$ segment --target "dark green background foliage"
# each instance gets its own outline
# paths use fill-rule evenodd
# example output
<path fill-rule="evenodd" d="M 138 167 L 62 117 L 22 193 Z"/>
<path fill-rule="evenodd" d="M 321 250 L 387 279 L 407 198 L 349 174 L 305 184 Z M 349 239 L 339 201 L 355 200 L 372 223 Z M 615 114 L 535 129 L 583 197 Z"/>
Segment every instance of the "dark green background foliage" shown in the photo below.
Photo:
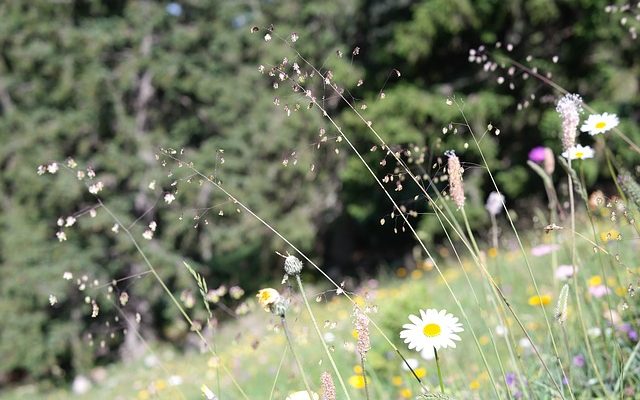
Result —
<path fill-rule="evenodd" d="M 424 172 L 436 174 L 431 165 L 448 149 L 455 149 L 467 164 L 469 209 L 476 228 L 483 229 L 487 221 L 481 206 L 490 187 L 480 170 L 472 166 L 481 162 L 472 145 L 464 151 L 465 132 L 442 134 L 442 127 L 462 120 L 456 109 L 443 104 L 448 95 L 463 99 L 471 126 L 480 134 L 490 122 L 501 129 L 501 136 L 487 135 L 481 144 L 511 206 L 518 207 L 518 196 L 541 190 L 541 183 L 526 170 L 526 153 L 540 143 L 559 151 L 558 126 L 551 89 L 532 79 L 513 78 L 515 90 L 495 83 L 499 72 L 489 74 L 467 60 L 469 49 L 499 41 L 516 45 L 509 56 L 523 62 L 530 53 L 535 58 L 528 64 L 552 73 L 557 83 L 580 94 L 598 110 L 619 113 L 625 133 L 640 143 L 637 45 L 616 17 L 604 12 L 605 0 L 557 1 L 549 0 L 297 1 L 181 1 L 181 15 L 168 14 L 165 1 L 58 1 L 4 1 L 0 6 L 0 125 L 1 149 L 0 228 L 0 383 L 26 376 L 60 376 L 60 370 L 77 372 L 115 357 L 125 338 L 120 334 L 101 352 L 87 346 L 87 332 L 99 339 L 109 333 L 103 323 L 117 312 L 108 301 L 100 301 L 102 318 L 92 319 L 82 291 L 60 278 L 65 270 L 104 283 L 146 270 L 129 239 L 110 233 L 113 222 L 102 209 L 94 220 L 85 214 L 67 233 L 68 241 L 60 245 L 55 238 L 56 219 L 96 206 L 96 199 L 65 169 L 54 176 L 36 176 L 37 165 L 73 156 L 81 166 L 92 166 L 106 187 L 100 197 L 128 224 L 140 218 L 131 230 L 138 239 L 150 220 L 159 222 L 154 241 L 140 241 L 176 295 L 195 284 L 180 262 L 188 258 L 211 286 L 239 284 L 250 292 L 281 273 L 279 259 L 273 252 L 290 250 L 270 232 L 209 185 L 185 179 L 190 173 L 170 162 L 163 167 L 155 158 L 160 148 L 184 149 L 182 157 L 219 181 L 298 246 L 316 256 L 334 273 L 353 275 L 383 263 L 398 260 L 412 248 L 407 236 L 393 234 L 393 222 L 379 228 L 380 217 L 388 218 L 392 208 L 351 151 L 330 139 L 317 150 L 319 128 L 326 127 L 329 138 L 338 136 L 315 109 L 297 111 L 291 118 L 273 104 L 275 95 L 284 104 L 306 103 L 283 82 L 275 92 L 269 78 L 258 73 L 258 66 L 298 60 L 293 52 L 276 39 L 265 44 L 263 32 L 252 35 L 249 27 L 275 25 L 275 35 L 300 34 L 296 49 L 324 72 L 331 69 L 338 84 L 348 89 L 346 98 L 368 103 L 364 116 L 397 149 L 426 148 Z M 143 335 L 176 341 L 186 335 L 186 327 L 153 279 L 134 279 L 117 286 L 131 295 L 123 317 L 141 313 Z M 327 107 L 381 178 L 396 165 L 379 166 L 384 153 L 369 150 L 377 142 L 350 109 L 317 80 L 310 83 L 317 93 L 325 93 Z M 412 201 L 417 192 L 408 182 L 395 196 L 412 210 L 427 211 L 423 199 Z M 423 216 L 419 221 L 421 235 L 438 237 L 437 223 Z M 601 161 L 585 172 L 592 182 L 605 170 Z M 165 192 L 175 192 L 177 200 L 169 206 L 161 200 Z M 47 296 L 55 292 L 60 303 L 50 309 Z M 530 105 L 522 112 L 516 106 L 529 98 Z M 523 196 L 521 204 L 535 203 L 536 198 Z M 614 150 L 625 145 L 612 137 Z M 358 45 L 361 54 L 352 58 L 350 53 Z M 147 188 L 156 179 L 156 190 Z"/>

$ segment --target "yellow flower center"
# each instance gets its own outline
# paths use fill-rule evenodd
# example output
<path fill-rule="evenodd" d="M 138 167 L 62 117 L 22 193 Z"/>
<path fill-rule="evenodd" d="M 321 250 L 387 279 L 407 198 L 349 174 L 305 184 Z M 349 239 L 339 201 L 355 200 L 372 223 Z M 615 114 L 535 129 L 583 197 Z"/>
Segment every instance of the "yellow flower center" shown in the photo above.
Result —
<path fill-rule="evenodd" d="M 424 335 L 428 337 L 433 337 L 438 336 L 441 332 L 441 327 L 437 324 L 433 323 L 429 323 L 424 326 L 423 331 Z"/>
<path fill-rule="evenodd" d="M 602 129 L 606 127 L 606 122 L 602 121 L 595 123 L 595 127 L 598 129 Z"/>
<path fill-rule="evenodd" d="M 584 152 L 579 151 L 575 153 L 575 157 L 578 159 L 582 159 L 584 156 Z"/>

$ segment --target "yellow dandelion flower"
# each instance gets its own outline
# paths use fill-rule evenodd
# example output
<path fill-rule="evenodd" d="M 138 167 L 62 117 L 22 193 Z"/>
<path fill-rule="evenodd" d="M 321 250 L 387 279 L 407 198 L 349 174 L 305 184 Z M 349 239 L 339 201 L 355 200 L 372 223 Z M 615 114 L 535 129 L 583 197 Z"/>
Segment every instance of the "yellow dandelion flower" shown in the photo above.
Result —
<path fill-rule="evenodd" d="M 365 387 L 365 379 L 363 375 L 353 375 L 348 379 L 348 383 L 353 387 L 357 389 L 361 389 Z"/>
<path fill-rule="evenodd" d="M 164 390 L 167 386 L 167 384 L 164 380 L 160 379 L 159 379 L 154 382 L 154 386 L 156 390 L 160 391 Z"/>
<path fill-rule="evenodd" d="M 538 323 L 534 321 L 531 321 L 526 324 L 526 328 L 529 330 L 535 330 L 539 329 L 540 326 L 539 323 Z"/>
<path fill-rule="evenodd" d="M 427 375 L 427 372 L 425 368 L 421 367 L 414 369 L 414 371 L 417 377 L 421 379 Z"/>
<path fill-rule="evenodd" d="M 600 233 L 600 239 L 605 243 L 612 240 L 619 240 L 621 237 L 620 233 L 616 230 L 612 229 L 607 231 Z"/>
<path fill-rule="evenodd" d="M 618 295 L 620 297 L 625 297 L 627 290 L 623 287 L 616 287 L 615 290 L 616 295 Z"/>
<path fill-rule="evenodd" d="M 280 295 L 278 291 L 272 288 L 267 288 L 259 290 L 256 296 L 260 305 L 265 309 L 269 313 L 271 305 L 275 303 L 280 299 Z"/>
<path fill-rule="evenodd" d="M 498 254 L 498 250 L 496 248 L 492 247 L 488 249 L 487 252 L 488 257 L 493 258 L 497 257 Z"/>
<path fill-rule="evenodd" d="M 602 283 L 602 279 L 599 275 L 595 275 L 588 279 L 588 286 L 591 287 L 600 286 Z"/>
<path fill-rule="evenodd" d="M 407 399 L 412 397 L 412 392 L 409 388 L 405 388 L 400 391 L 400 396 Z"/>
<path fill-rule="evenodd" d="M 137 397 L 140 400 L 146 400 L 150 399 L 150 392 L 144 389 L 138 392 Z"/>
<path fill-rule="evenodd" d="M 469 388 L 473 390 L 478 390 L 480 387 L 480 381 L 476 379 L 475 379 L 471 381 L 469 385 Z"/>
<path fill-rule="evenodd" d="M 358 375 L 362 375 L 363 371 L 362 367 L 359 365 L 355 365 L 353 368 L 354 373 Z"/>
<path fill-rule="evenodd" d="M 420 268 L 426 271 L 430 271 L 433 270 L 434 266 L 433 262 L 430 260 L 426 260 L 419 264 L 419 266 Z"/>
<path fill-rule="evenodd" d="M 532 306 L 547 305 L 551 303 L 551 299 L 552 299 L 550 295 L 544 294 L 546 295 L 536 296 L 538 295 L 531 296 L 528 300 L 528 304 Z"/>
<path fill-rule="evenodd" d="M 391 382 L 393 386 L 401 386 L 403 381 L 401 376 L 400 376 L 397 375 L 392 377 Z"/>

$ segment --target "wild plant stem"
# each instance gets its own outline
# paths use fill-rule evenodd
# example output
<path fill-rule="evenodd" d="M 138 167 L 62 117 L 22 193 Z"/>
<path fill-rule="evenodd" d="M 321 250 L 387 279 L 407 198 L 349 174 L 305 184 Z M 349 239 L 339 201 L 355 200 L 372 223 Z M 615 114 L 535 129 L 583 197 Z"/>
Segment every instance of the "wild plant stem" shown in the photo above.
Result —
<path fill-rule="evenodd" d="M 365 395 L 367 400 L 370 400 L 369 392 L 368 387 L 368 383 L 366 373 L 364 357 L 361 355 L 360 359 L 361 363 L 363 382 L 364 380 L 364 385 Z"/>
<path fill-rule="evenodd" d="M 492 238 L 492 245 L 497 251 L 498 247 L 498 230 L 496 217 L 492 212 L 490 215 L 491 222 Z"/>
<path fill-rule="evenodd" d="M 536 294 L 538 296 L 540 296 L 540 292 L 523 244 L 519 234 L 511 217 L 509 214 L 505 204 L 503 205 L 506 215 L 513 231 L 521 251 Z M 500 193 L 499 189 L 479 142 L 470 125 L 462 108 L 456 100 L 455 103 L 468 128 L 472 138 L 478 150 L 489 177 L 496 191 Z M 547 326 L 555 356 L 559 363 L 562 371 L 563 369 L 560 360 L 559 354 L 549 319 L 542 303 L 540 306 Z M 562 395 L 562 390 L 548 369 L 548 368 L 540 356 L 541 362 L 546 369 L 554 385 L 560 394 Z M 525 332 L 532 346 L 533 342 L 525 329 Z M 534 350 L 537 352 L 536 347 L 533 345 Z"/>
<path fill-rule="evenodd" d="M 295 278 L 306 308 L 309 315 L 311 319 L 315 330 L 327 356 L 334 371 L 338 379 L 340 385 L 344 393 L 346 399 L 350 400 L 350 396 L 343 379 L 340 373 L 328 347 L 320 330 L 312 310 L 309 303 L 299 274 L 296 274 Z"/>
<path fill-rule="evenodd" d="M 466 230 L 470 240 L 472 244 L 477 257 L 480 257 L 480 251 L 478 246 L 475 240 L 474 236 L 470 227 L 466 212 L 464 207 L 462 207 L 461 210 Z"/>
<path fill-rule="evenodd" d="M 275 389 L 279 376 L 283 364 L 288 350 L 288 346 L 287 348 L 286 346 L 282 356 L 277 370 L 276 373 L 272 387 L 269 398 L 269 400 L 272 400 L 274 395 Z"/>
<path fill-rule="evenodd" d="M 283 315 L 281 318 L 281 324 L 283 328 L 287 342 L 291 351 L 298 368 L 300 372 L 306 391 L 307 390 L 309 397 L 309 399 L 313 399 L 313 392 L 311 389 L 302 365 L 294 348 L 293 344 L 287 324 L 286 319 Z"/>
<path fill-rule="evenodd" d="M 522 64 L 508 57 L 505 57 L 508 61 L 521 70 L 536 78 L 542 82 L 548 85 L 563 94 L 568 94 L 569 92 L 563 87 L 558 84 L 552 80 L 542 75 L 538 72 L 533 70 Z M 631 147 L 636 153 L 640 154 L 640 147 L 637 145 L 617 127 L 613 128 L 613 132 L 617 135 Z M 582 102 L 585 109 L 594 114 L 597 113 L 595 110 L 586 103 Z"/>
<path fill-rule="evenodd" d="M 571 226 L 572 233 L 571 237 L 572 247 L 571 255 L 572 259 L 573 272 L 572 277 L 574 285 L 574 290 L 576 305 L 584 339 L 591 364 L 592 363 L 596 377 L 605 395 L 609 394 L 605 386 L 594 358 L 587 332 L 578 291 L 578 283 L 576 269 L 577 258 L 576 260 L 575 219 L 575 208 L 573 182 L 570 172 L 568 175 L 568 187 L 570 200 Z M 569 168 L 571 168 L 571 159 L 569 159 Z"/>
<path fill-rule="evenodd" d="M 589 208 L 589 204 L 585 201 L 585 205 L 594 240 L 597 240 L 597 233 L 592 214 Z M 612 306 L 610 296 L 605 296 L 607 306 L 609 313 L 609 318 L 612 324 L 614 320 L 614 307 Z M 604 282 L 608 282 L 608 278 L 602 258 L 598 251 L 598 261 Z M 623 360 L 622 350 L 618 341 L 614 339 L 613 341 L 613 346 L 616 350 L 616 354 L 619 359 L 620 364 L 622 364 Z M 580 173 L 580 178 L 583 187 L 586 187 L 584 176 L 584 166 L 581 164 Z M 617 284 L 620 285 L 619 275 L 614 272 L 617 280 Z M 607 339 L 606 335 L 603 335 L 603 340 L 606 345 Z M 614 176 L 611 178 L 615 180 Z"/>
<path fill-rule="evenodd" d="M 337 283 L 321 268 L 303 252 L 299 249 L 273 226 L 257 214 L 245 204 L 239 200 L 234 196 L 219 183 L 215 181 L 210 177 L 197 170 L 192 164 L 184 161 L 174 156 L 167 151 L 163 151 L 164 155 L 187 166 L 193 172 L 204 180 L 212 185 L 223 193 L 240 208 L 248 213 L 268 229 L 289 246 L 315 269 L 325 278 L 330 282 L 333 287 L 342 290 L 341 286 Z M 373 319 L 369 318 L 370 322 L 387 343 L 398 355 L 409 368 L 420 385 L 424 388 L 424 384 L 417 376 L 405 358 L 395 344 L 389 338 L 378 324 Z M 342 295 L 353 305 L 357 307 L 357 304 L 351 296 L 344 291 Z M 457 302 L 458 306 L 462 309 L 461 303 Z M 400 210 L 397 204 L 396 209 Z M 443 276 L 441 271 L 439 275 Z"/>
<path fill-rule="evenodd" d="M 472 284 L 468 274 L 463 264 L 459 254 L 448 231 L 445 227 L 440 215 L 436 212 L 435 214 L 444 232 L 463 273 L 468 284 L 476 304 L 480 308 L 482 308 L 480 301 Z M 505 373 L 503 364 L 494 339 L 493 335 L 489 326 L 488 321 L 484 320 L 485 325 L 489 333 L 497 360 L 503 375 Z M 483 351 L 480 351 L 480 355 L 494 389 L 497 393 L 497 385 L 494 378 Z M 509 352 L 513 359 L 514 364 L 514 368 L 517 368 L 509 340 L 506 338 L 507 347 L 509 348 Z M 499 313 L 499 318 L 503 326 L 508 326 L 503 315 Z M 495 306 L 497 303 L 502 304 L 492 299 L 492 302 Z M 472 332 L 472 336 L 475 338 L 475 333 Z M 480 347 L 479 342 L 477 347 Z"/>
<path fill-rule="evenodd" d="M 434 350 L 436 365 L 440 388 L 443 395 L 445 391 L 444 386 L 441 369 L 440 362 L 437 350 L 434 346 Z"/>
<path fill-rule="evenodd" d="M 620 387 L 624 380 L 624 376 L 626 375 L 628 370 L 631 366 L 631 365 L 635 360 L 639 350 L 640 350 L 640 340 L 635 346 L 632 352 L 627 360 L 617 381 L 615 387 L 615 391 L 621 390 L 620 389 Z"/>
<path fill-rule="evenodd" d="M 97 197 L 97 201 L 100 205 L 105 210 L 127 235 L 143 259 L 152 274 L 189 324 L 191 328 L 195 327 L 193 322 L 184 309 L 159 275 L 134 237 L 130 230 L 123 225 L 116 215 Z M 229 377 L 235 387 L 241 394 L 244 399 L 249 400 L 249 398 L 232 375 L 231 372 L 222 361 L 215 350 L 211 347 L 198 328 L 193 330 L 207 348 L 212 355 L 220 360 L 220 365 Z"/>
<path fill-rule="evenodd" d="M 570 349 L 567 332 L 566 333 L 566 328 L 564 324 L 561 324 L 561 328 L 563 335 L 563 339 L 567 358 L 567 362 L 568 368 L 567 366 L 568 384 L 570 388 L 571 386 L 572 379 L 571 376 L 571 364 L 572 360 L 570 358 Z"/>

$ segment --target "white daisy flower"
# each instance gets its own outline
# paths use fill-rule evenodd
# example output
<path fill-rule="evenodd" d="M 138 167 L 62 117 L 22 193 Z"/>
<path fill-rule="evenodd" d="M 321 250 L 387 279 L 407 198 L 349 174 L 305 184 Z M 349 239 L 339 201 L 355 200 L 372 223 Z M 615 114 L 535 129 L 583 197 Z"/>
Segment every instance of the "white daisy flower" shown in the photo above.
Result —
<path fill-rule="evenodd" d="M 618 125 L 619 123 L 618 117 L 614 114 L 604 113 L 602 114 L 591 114 L 588 118 L 583 124 L 580 129 L 583 132 L 588 132 L 591 136 L 598 134 L 603 133 L 612 129 Z"/>
<path fill-rule="evenodd" d="M 562 153 L 562 156 L 567 159 L 573 160 L 578 159 L 586 159 L 593 158 L 595 153 L 593 149 L 589 146 L 584 146 L 577 144 Z"/>
<path fill-rule="evenodd" d="M 318 394 L 312 392 L 312 397 L 310 397 L 309 393 L 306 391 L 298 391 L 287 396 L 286 400 L 318 400 L 319 398 Z"/>
<path fill-rule="evenodd" d="M 404 362 L 401 363 L 401 368 L 406 371 L 408 371 L 411 369 L 409 368 L 414 369 L 418 368 L 419 364 L 419 361 L 416 359 L 412 358 L 408 358 L 407 360 L 406 358 L 406 363 Z M 407 365 L 408 363 L 408 367 Z"/>
<path fill-rule="evenodd" d="M 434 348 L 437 350 L 441 348 L 456 347 L 455 341 L 459 341 L 462 339 L 456 333 L 463 331 L 462 324 L 458 322 L 458 318 L 444 310 L 429 309 L 425 311 L 420 309 L 420 317 L 413 315 L 409 315 L 409 318 L 412 323 L 403 325 L 404 330 L 400 332 L 400 337 L 407 343 L 409 348 L 421 352 L 426 348 Z"/>
<path fill-rule="evenodd" d="M 435 358 L 435 352 L 433 347 L 425 347 L 420 353 L 421 357 L 426 360 L 431 360 Z"/>

